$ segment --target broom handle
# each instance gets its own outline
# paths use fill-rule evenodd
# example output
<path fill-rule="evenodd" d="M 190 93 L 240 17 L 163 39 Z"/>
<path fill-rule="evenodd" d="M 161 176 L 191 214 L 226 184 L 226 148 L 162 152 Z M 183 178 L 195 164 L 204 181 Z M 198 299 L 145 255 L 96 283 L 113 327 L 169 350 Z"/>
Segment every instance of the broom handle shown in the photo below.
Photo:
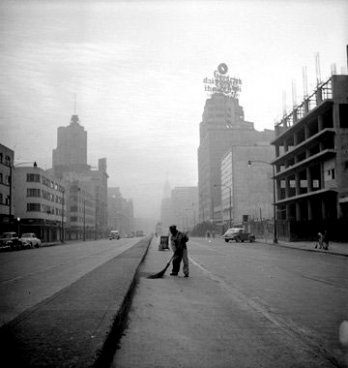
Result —
<path fill-rule="evenodd" d="M 175 253 L 173 253 L 172 257 L 170 259 L 167 264 L 167 266 L 169 266 L 173 259 L 175 255 Z"/>

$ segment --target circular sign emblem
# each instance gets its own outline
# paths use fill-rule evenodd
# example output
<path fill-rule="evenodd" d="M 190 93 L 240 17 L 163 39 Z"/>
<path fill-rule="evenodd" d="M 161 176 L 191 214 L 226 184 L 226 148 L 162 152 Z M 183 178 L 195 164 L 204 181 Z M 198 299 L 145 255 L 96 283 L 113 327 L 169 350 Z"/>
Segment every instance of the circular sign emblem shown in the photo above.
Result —
<path fill-rule="evenodd" d="M 224 74 L 226 74 L 228 70 L 228 68 L 226 64 L 225 63 L 221 63 L 220 65 L 219 63 L 218 69 L 219 73 Z"/>

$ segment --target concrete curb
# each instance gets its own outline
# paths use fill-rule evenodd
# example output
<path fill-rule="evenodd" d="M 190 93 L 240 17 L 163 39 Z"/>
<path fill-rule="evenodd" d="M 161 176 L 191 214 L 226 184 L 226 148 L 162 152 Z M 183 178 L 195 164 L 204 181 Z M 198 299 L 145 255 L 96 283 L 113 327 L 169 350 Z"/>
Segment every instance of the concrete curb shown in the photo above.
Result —
<path fill-rule="evenodd" d="M 152 241 L 152 237 L 146 239 L 147 245 L 143 254 L 135 270 L 132 281 L 122 303 L 121 307 L 118 311 L 115 316 L 111 327 L 104 342 L 102 349 L 99 353 L 98 357 L 93 365 L 93 368 L 102 368 L 109 367 L 113 360 L 114 355 L 117 349 L 123 333 L 127 325 L 127 319 L 139 277 L 139 270 L 147 254 Z"/>
<path fill-rule="evenodd" d="M 104 367 L 111 363 L 117 344 L 117 340 L 121 335 L 137 281 L 138 270 L 146 255 L 152 239 L 148 237 L 139 241 L 131 248 L 88 273 L 78 280 L 42 302 L 26 311 L 0 329 L 0 338 L 1 360 L 4 367 L 74 367 L 78 368 L 95 367 Z"/>
<path fill-rule="evenodd" d="M 309 252 L 322 253 L 338 256 L 348 257 L 348 254 L 337 252 L 330 250 L 323 250 L 312 248 L 306 248 L 294 245 L 290 245 L 280 242 L 276 243 L 263 241 L 261 240 L 257 240 L 257 242 L 264 244 L 275 246 L 279 246 L 287 248 L 295 249 Z"/>

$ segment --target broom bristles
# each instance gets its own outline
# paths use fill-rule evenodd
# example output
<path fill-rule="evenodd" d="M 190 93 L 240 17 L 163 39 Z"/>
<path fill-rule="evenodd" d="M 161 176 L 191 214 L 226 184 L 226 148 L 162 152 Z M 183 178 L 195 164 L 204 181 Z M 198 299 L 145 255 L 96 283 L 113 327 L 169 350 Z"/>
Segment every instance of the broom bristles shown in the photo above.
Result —
<path fill-rule="evenodd" d="M 146 278 L 152 279 L 161 278 L 163 277 L 171 262 L 173 258 L 174 257 L 172 257 L 165 267 L 164 269 L 157 273 L 149 276 Z"/>

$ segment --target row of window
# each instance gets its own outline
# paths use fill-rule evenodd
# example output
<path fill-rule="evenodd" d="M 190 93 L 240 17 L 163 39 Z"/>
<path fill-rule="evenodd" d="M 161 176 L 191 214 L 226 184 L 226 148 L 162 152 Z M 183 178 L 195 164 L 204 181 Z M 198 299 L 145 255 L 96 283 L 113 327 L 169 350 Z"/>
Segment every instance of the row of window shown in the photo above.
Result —
<path fill-rule="evenodd" d="M 40 182 L 44 185 L 52 189 L 62 192 L 64 191 L 64 188 L 60 185 L 52 180 L 49 179 L 39 174 L 27 173 L 27 182 L 33 182 L 40 183 Z"/>
<path fill-rule="evenodd" d="M 49 201 L 54 202 L 61 204 L 62 204 L 63 200 L 63 198 L 46 191 L 35 188 L 27 188 L 27 197 L 32 197 L 41 198 L 41 197 Z"/>
<path fill-rule="evenodd" d="M 40 212 L 53 215 L 62 215 L 62 211 L 60 208 L 56 208 L 46 205 L 38 203 L 27 203 L 27 212 Z"/>

